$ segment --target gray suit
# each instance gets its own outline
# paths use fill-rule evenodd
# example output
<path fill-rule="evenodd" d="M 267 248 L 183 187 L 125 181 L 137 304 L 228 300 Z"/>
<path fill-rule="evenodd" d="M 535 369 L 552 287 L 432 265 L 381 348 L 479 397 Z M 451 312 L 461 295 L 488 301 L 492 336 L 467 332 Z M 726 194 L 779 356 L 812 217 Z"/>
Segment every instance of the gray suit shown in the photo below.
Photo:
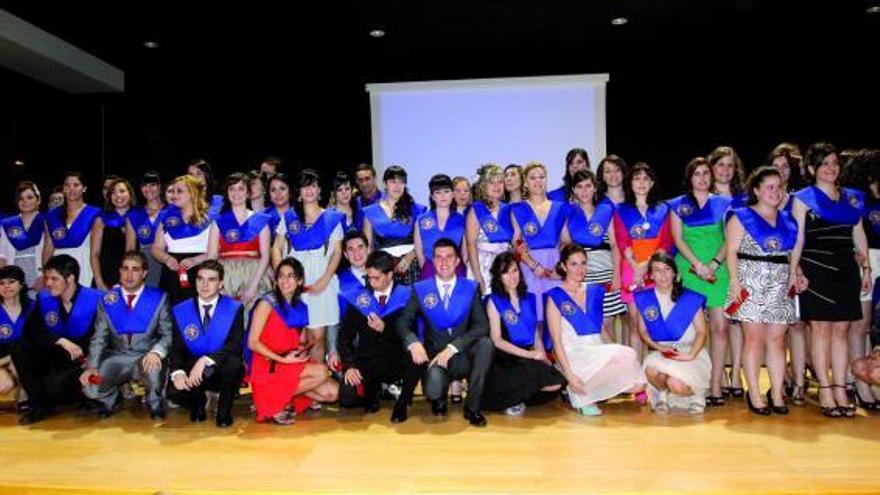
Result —
<path fill-rule="evenodd" d="M 117 399 L 120 385 L 135 379 L 142 381 L 147 386 L 147 403 L 151 410 L 158 408 L 161 404 L 164 379 L 167 369 L 167 357 L 172 339 L 172 325 L 167 294 L 163 294 L 159 303 L 144 333 L 130 334 L 119 334 L 107 314 L 103 301 L 99 304 L 95 322 L 95 330 L 91 340 L 88 355 L 88 367 L 97 369 L 101 379 L 100 385 L 90 384 L 84 387 L 84 392 L 88 397 L 98 400 L 107 408 L 112 408 Z M 148 352 L 154 352 L 162 359 L 163 363 L 159 370 L 147 373 L 142 368 L 141 361 Z"/>

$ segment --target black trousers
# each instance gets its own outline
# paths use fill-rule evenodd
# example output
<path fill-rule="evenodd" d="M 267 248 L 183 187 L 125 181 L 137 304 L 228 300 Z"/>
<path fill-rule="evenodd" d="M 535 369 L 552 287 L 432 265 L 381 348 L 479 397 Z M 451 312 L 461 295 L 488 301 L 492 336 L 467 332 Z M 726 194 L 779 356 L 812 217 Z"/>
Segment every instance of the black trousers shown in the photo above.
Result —
<path fill-rule="evenodd" d="M 402 379 L 403 383 L 401 394 L 398 400 L 410 401 L 416 386 L 424 371 L 426 365 L 417 365 L 413 363 L 409 353 L 403 353 L 358 362 L 357 367 L 362 377 L 363 397 L 358 392 L 357 387 L 346 384 L 344 378 L 340 385 L 339 398 L 341 407 L 356 407 L 372 403 L 377 401 L 382 383 L 392 383 Z"/>
<path fill-rule="evenodd" d="M 178 390 L 170 380 L 166 391 L 168 399 L 192 411 L 205 405 L 207 398 L 205 392 L 209 390 L 219 392 L 219 397 L 217 405 L 217 416 L 231 415 L 234 398 L 244 375 L 244 367 L 241 358 L 229 356 L 223 362 L 213 366 L 214 370 L 207 379 L 203 380 L 199 386 L 189 390 Z"/>
<path fill-rule="evenodd" d="M 448 370 L 437 365 L 431 366 L 425 373 L 423 381 L 423 389 L 427 398 L 431 400 L 441 399 L 446 396 L 450 380 L 467 378 L 468 384 L 468 389 L 465 405 L 468 410 L 477 412 L 481 410 L 482 397 L 488 373 L 491 366 L 494 353 L 494 345 L 489 337 L 482 337 L 462 348 L 448 361 Z"/>
<path fill-rule="evenodd" d="M 73 402 L 84 398 L 79 378 L 83 370 L 80 364 L 76 361 L 71 360 L 69 355 L 60 345 L 45 349 L 23 340 L 12 345 L 11 356 L 19 376 L 20 383 L 28 395 L 29 407 L 34 410 L 47 410 L 60 403 Z"/>

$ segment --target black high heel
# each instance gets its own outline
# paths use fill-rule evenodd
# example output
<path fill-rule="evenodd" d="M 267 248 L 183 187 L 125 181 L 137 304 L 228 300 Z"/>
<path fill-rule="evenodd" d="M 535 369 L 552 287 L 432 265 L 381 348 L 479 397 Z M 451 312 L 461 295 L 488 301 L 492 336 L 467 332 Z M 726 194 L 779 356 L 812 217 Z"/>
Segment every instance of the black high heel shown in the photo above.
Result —
<path fill-rule="evenodd" d="M 766 406 L 759 408 L 754 406 L 751 400 L 750 394 L 745 394 L 746 400 L 749 410 L 753 413 L 764 416 L 769 416 L 771 413 L 771 407 Z"/>
<path fill-rule="evenodd" d="M 787 406 L 783 400 L 783 405 L 777 406 L 774 402 L 772 398 L 772 388 L 767 393 L 766 397 L 768 404 L 771 408 L 773 413 L 783 415 L 789 414 L 789 410 Z"/>
<path fill-rule="evenodd" d="M 842 416 L 848 418 L 854 418 L 856 411 L 856 405 L 852 403 L 848 403 L 847 405 L 838 406 L 842 413 Z M 846 391 L 846 385 L 839 385 L 835 384 L 831 386 L 834 388 L 842 388 Z"/>
<path fill-rule="evenodd" d="M 824 416 L 831 418 L 840 418 L 844 416 L 844 413 L 840 407 L 836 406 L 836 400 L 835 402 L 835 406 L 830 406 L 826 407 L 821 405 L 821 389 L 828 389 L 833 387 L 831 385 L 823 386 L 820 385 L 818 388 L 820 389 L 819 398 L 819 402 L 821 411 Z M 834 401 L 833 396 L 832 397 L 832 401 Z"/>
<path fill-rule="evenodd" d="M 794 405 L 801 406 L 805 404 L 805 386 L 801 385 L 794 384 L 792 390 L 789 395 L 791 401 Z"/>
<path fill-rule="evenodd" d="M 855 397 L 857 404 L 866 410 L 871 411 L 876 411 L 880 410 L 880 402 L 874 401 L 869 402 L 864 400 L 861 396 L 857 388 L 856 390 Z"/>

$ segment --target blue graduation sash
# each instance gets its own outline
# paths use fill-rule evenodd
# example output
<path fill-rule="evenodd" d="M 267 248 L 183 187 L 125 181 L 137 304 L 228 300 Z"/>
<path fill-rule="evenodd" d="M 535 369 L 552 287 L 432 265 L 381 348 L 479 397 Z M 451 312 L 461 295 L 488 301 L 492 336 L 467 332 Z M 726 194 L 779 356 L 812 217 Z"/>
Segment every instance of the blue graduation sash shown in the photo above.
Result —
<path fill-rule="evenodd" d="M 567 193 L 566 193 L 564 185 L 558 188 L 551 191 L 547 193 L 547 198 L 553 201 L 565 202 L 569 202 L 569 198 Z"/>
<path fill-rule="evenodd" d="M 794 193 L 795 197 L 802 201 L 808 208 L 825 221 L 836 224 L 855 225 L 861 219 L 865 204 L 864 193 L 855 189 L 841 188 L 840 195 L 840 201 L 832 201 L 822 190 L 815 186 L 809 186 Z"/>
<path fill-rule="evenodd" d="M 876 234 L 880 234 L 880 200 L 873 198 L 866 199 L 864 218 L 865 218 L 865 227 L 871 229 Z"/>
<path fill-rule="evenodd" d="M 53 245 L 56 249 L 75 248 L 80 247 L 88 234 L 95 219 L 102 212 L 99 208 L 89 205 L 85 205 L 69 228 L 69 230 L 66 225 L 66 211 L 64 206 L 59 206 L 48 211 L 45 216 L 48 229 Z"/>
<path fill-rule="evenodd" d="M 540 223 L 529 202 L 523 201 L 511 205 L 511 209 L 520 227 L 521 233 L 529 248 L 535 249 L 556 248 L 558 243 L 560 234 L 565 221 L 566 203 L 553 201 L 544 224 Z"/>
<path fill-rule="evenodd" d="M 689 227 L 696 227 L 712 225 L 723 222 L 725 218 L 725 214 L 730 207 L 732 199 L 717 195 L 709 195 L 707 201 L 702 208 L 691 194 L 686 194 L 667 201 L 671 212 L 675 214 L 681 219 L 683 223 Z"/>
<path fill-rule="evenodd" d="M 54 297 L 45 289 L 38 294 L 38 298 L 42 317 L 46 327 L 50 332 L 60 337 L 76 340 L 80 338 L 90 330 L 101 299 L 104 295 L 103 291 L 81 286 L 66 323 L 61 317 L 61 302 L 60 297 Z"/>
<path fill-rule="evenodd" d="M 441 230 L 438 221 L 436 211 L 430 210 L 419 216 L 417 220 L 419 231 L 421 237 L 424 256 L 429 260 L 433 260 L 433 245 L 441 238 L 446 238 L 454 242 L 456 246 L 460 246 L 465 232 L 465 219 L 463 215 L 455 211 L 450 211 L 444 230 Z"/>
<path fill-rule="evenodd" d="M 114 328 L 118 334 L 140 334 L 145 333 L 162 299 L 163 291 L 153 287 L 145 286 L 134 307 L 130 311 L 121 288 L 116 287 L 103 296 L 103 305 L 106 313 Z"/>
<path fill-rule="evenodd" d="M 647 331 L 655 342 L 677 342 L 684 334 L 698 310 L 702 308 L 706 301 L 706 297 L 694 291 L 685 288 L 674 304 L 666 318 L 662 316 L 659 303 L 654 288 L 636 291 L 633 295 L 636 305 L 645 323 Z"/>
<path fill-rule="evenodd" d="M 436 329 L 440 331 L 444 330 L 451 331 L 468 317 L 471 307 L 471 301 L 478 288 L 475 282 L 461 277 L 457 278 L 448 306 L 448 310 L 444 309 L 441 292 L 436 285 L 436 279 L 432 277 L 414 284 L 413 288 L 416 292 L 419 304 L 426 319 L 430 321 Z"/>
<path fill-rule="evenodd" d="M 343 232 L 347 232 L 351 230 L 362 230 L 363 220 L 363 210 L 358 209 L 356 213 L 353 217 L 351 223 L 349 223 L 348 216 L 344 213 L 338 210 L 334 207 L 329 207 L 328 209 L 332 210 L 342 215 L 342 220 L 341 220 Z"/>
<path fill-rule="evenodd" d="M 360 313 L 366 317 L 371 313 L 377 314 L 380 318 L 384 318 L 389 315 L 405 307 L 410 299 L 412 288 L 399 284 L 395 284 L 391 293 L 387 301 L 384 309 L 381 309 L 379 304 L 374 295 L 372 290 L 366 287 L 358 288 L 341 293 L 341 295 L 347 303 L 357 309 Z"/>
<path fill-rule="evenodd" d="M 617 206 L 617 212 L 627 231 L 632 239 L 652 239 L 658 236 L 669 212 L 669 208 L 667 204 L 661 202 L 654 206 L 648 208 L 645 218 L 643 217 L 635 205 L 628 203 L 622 203 Z"/>
<path fill-rule="evenodd" d="M 7 344 L 11 342 L 16 341 L 21 337 L 25 321 L 34 307 L 33 301 L 29 300 L 27 304 L 22 310 L 17 319 L 13 321 L 3 307 L 0 304 L 0 344 Z"/>
<path fill-rule="evenodd" d="M 776 227 L 772 226 L 750 207 L 744 207 L 732 210 L 745 229 L 761 248 L 765 252 L 775 252 L 790 251 L 796 243 L 798 231 L 797 223 L 791 215 L 783 210 L 777 213 Z"/>
<path fill-rule="evenodd" d="M 535 344 L 535 336 L 537 327 L 536 296 L 532 293 L 527 293 L 520 301 L 520 312 L 516 312 L 510 300 L 506 297 L 494 293 L 486 296 L 486 300 L 491 299 L 507 331 L 510 341 L 515 345 L 526 348 L 531 347 Z"/>
<path fill-rule="evenodd" d="M 210 218 L 215 218 L 218 216 L 224 205 L 224 201 L 223 196 L 217 194 L 213 195 L 209 204 L 208 210 L 208 214 Z"/>
<path fill-rule="evenodd" d="M 131 207 L 127 214 L 128 220 L 131 224 L 140 245 L 145 246 L 151 245 L 154 241 L 155 237 L 155 232 L 161 213 L 157 216 L 155 221 L 151 221 L 148 213 L 145 207 L 141 206 Z"/>
<path fill-rule="evenodd" d="M 513 227 L 510 212 L 510 206 L 505 203 L 500 203 L 498 213 L 498 219 L 494 218 L 486 205 L 482 201 L 477 201 L 472 204 L 473 211 L 480 226 L 489 241 L 493 243 L 504 242 L 511 242 L 513 238 Z"/>
<path fill-rule="evenodd" d="M 157 221 L 162 224 L 164 230 L 171 238 L 176 240 L 198 236 L 206 229 L 209 228 L 214 217 L 209 214 L 204 223 L 200 225 L 186 223 L 183 218 L 179 207 L 171 205 L 162 210 Z"/>
<path fill-rule="evenodd" d="M 418 204 L 413 204 L 410 221 L 406 224 L 396 219 L 392 220 L 385 212 L 380 203 L 375 203 L 363 209 L 364 217 L 370 220 L 373 231 L 385 239 L 404 239 L 412 236 L 414 222 L 417 217 L 426 211 L 426 207 Z"/>
<path fill-rule="evenodd" d="M 343 270 L 337 273 L 337 277 L 339 288 L 339 294 L 338 298 L 340 314 L 341 316 L 345 313 L 347 302 L 342 296 L 343 293 L 354 290 L 363 289 L 365 286 L 365 279 L 356 277 L 349 267 Z"/>
<path fill-rule="evenodd" d="M 572 326 L 577 334 L 583 336 L 601 333 L 604 315 L 603 307 L 605 290 L 603 285 L 597 284 L 587 284 L 585 305 L 586 311 L 585 313 L 563 288 L 555 287 L 545 293 L 545 297 L 551 297 L 561 314 Z"/>
<path fill-rule="evenodd" d="M 336 225 L 340 223 L 345 216 L 333 210 L 325 209 L 318 217 L 313 225 L 306 227 L 299 219 L 295 219 L 288 224 L 288 229 L 287 236 L 291 246 L 297 251 L 304 251 L 316 249 L 324 245 L 328 240 Z"/>
<path fill-rule="evenodd" d="M 247 218 L 243 223 L 239 224 L 232 210 L 231 209 L 220 214 L 216 221 L 220 233 L 223 237 L 225 242 L 232 244 L 233 243 L 247 242 L 259 235 L 263 228 L 268 226 L 270 216 L 257 212 Z"/>
<path fill-rule="evenodd" d="M 568 210 L 567 218 L 569 234 L 572 240 L 576 243 L 584 247 L 593 248 L 600 247 L 604 242 L 604 238 L 607 232 L 614 213 L 614 208 L 610 201 L 602 201 L 597 205 L 590 219 L 587 219 L 583 210 L 578 204 L 573 204 Z"/>
<path fill-rule="evenodd" d="M 12 246 L 18 251 L 22 251 L 37 245 L 42 238 L 44 227 L 44 217 L 42 213 L 37 213 L 33 220 L 29 229 L 25 228 L 20 215 L 16 214 L 3 219 L 0 223 L 4 231 Z"/>
<path fill-rule="evenodd" d="M 230 331 L 238 309 L 242 305 L 230 297 L 221 295 L 218 300 L 217 305 L 212 312 L 212 317 L 207 329 L 203 329 L 197 299 L 190 298 L 178 303 L 172 310 L 180 334 L 183 338 L 184 343 L 193 357 L 201 357 L 216 352 L 222 348 Z"/>
<path fill-rule="evenodd" d="M 111 211 L 103 210 L 99 214 L 106 228 L 124 228 L 128 214 L 131 210 L 129 209 L 125 214 L 121 215 L 115 210 Z"/>
<path fill-rule="evenodd" d="M 748 200 L 749 200 L 747 192 L 742 192 L 734 195 L 730 198 L 731 202 L 730 207 L 733 208 L 738 208 L 748 206 Z"/>
<path fill-rule="evenodd" d="M 293 305 L 285 300 L 278 302 L 271 298 L 265 299 L 272 304 L 273 309 L 284 322 L 288 328 L 301 330 L 306 328 L 309 324 L 308 306 L 300 300 L 296 300 Z"/>

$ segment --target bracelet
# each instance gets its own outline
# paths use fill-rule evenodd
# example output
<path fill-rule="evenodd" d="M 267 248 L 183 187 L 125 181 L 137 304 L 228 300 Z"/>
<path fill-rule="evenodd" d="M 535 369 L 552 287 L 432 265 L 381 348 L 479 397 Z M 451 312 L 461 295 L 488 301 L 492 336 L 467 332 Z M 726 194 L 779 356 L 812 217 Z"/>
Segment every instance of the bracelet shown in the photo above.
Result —
<path fill-rule="evenodd" d="M 719 260 L 715 258 L 712 258 L 711 262 L 712 261 L 713 261 L 719 266 L 723 263 Z"/>

